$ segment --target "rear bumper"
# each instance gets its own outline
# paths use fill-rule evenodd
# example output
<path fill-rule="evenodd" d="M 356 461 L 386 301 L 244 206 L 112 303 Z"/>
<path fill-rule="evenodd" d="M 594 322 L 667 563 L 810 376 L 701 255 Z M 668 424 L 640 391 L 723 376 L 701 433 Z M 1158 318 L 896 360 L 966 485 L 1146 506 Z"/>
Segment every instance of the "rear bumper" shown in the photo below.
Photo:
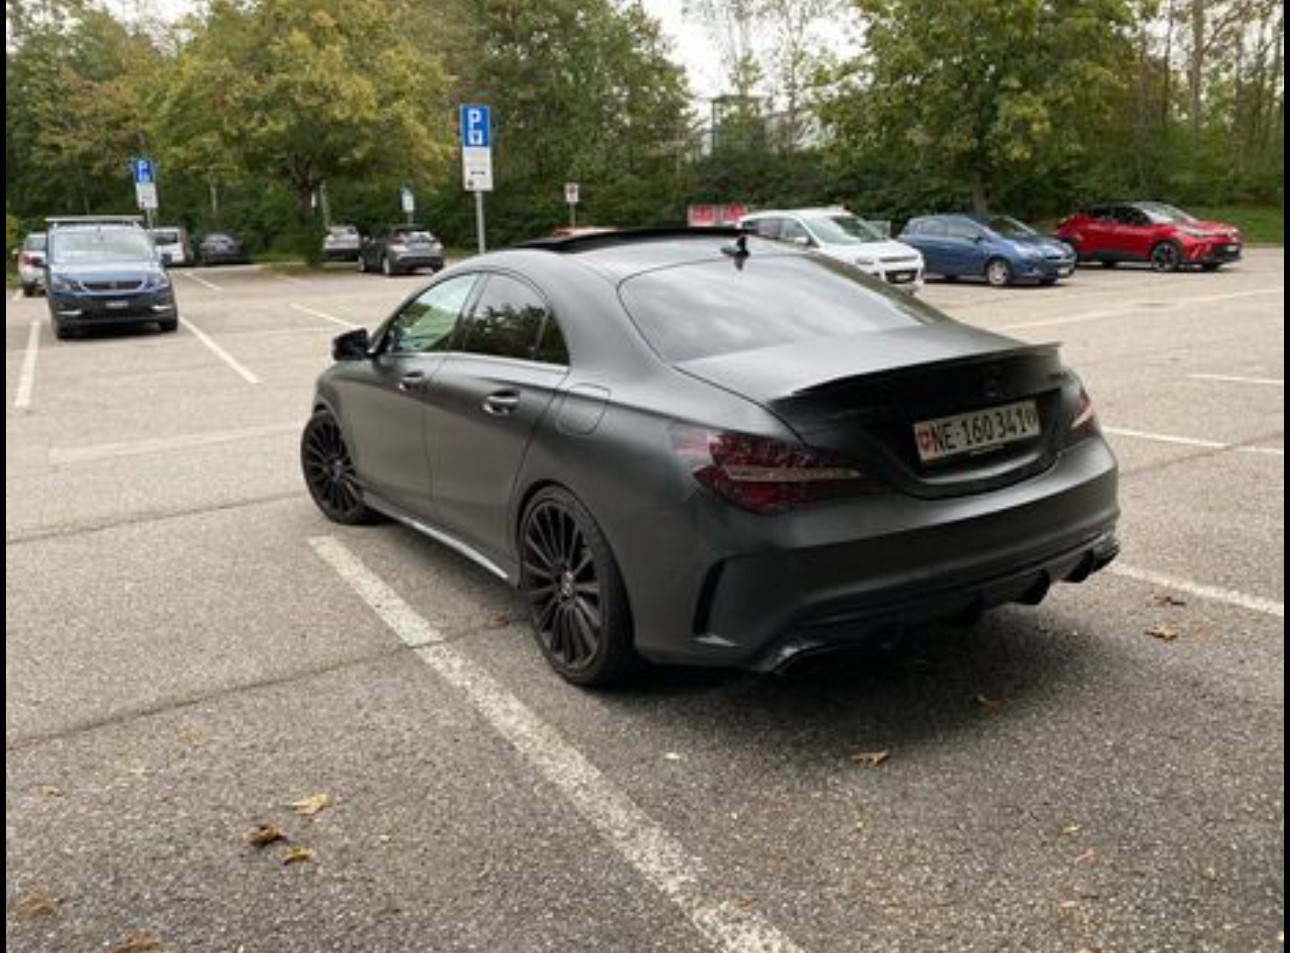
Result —
<path fill-rule="evenodd" d="M 924 501 L 894 494 L 803 510 L 786 517 L 730 516 L 729 508 L 710 500 L 694 500 L 687 533 L 665 526 L 675 543 L 656 535 L 638 557 L 635 547 L 621 559 L 637 622 L 637 648 L 654 661 L 774 669 L 800 654 L 926 624 L 972 617 L 1006 602 L 1037 603 L 1057 581 L 1081 581 L 1116 556 L 1117 474 L 1114 458 L 1102 440 L 1089 440 L 1065 452 L 1048 471 L 1008 487 L 963 497 Z M 660 566 L 676 567 L 661 576 Z"/>
<path fill-rule="evenodd" d="M 391 255 L 389 259 L 392 267 L 400 271 L 409 271 L 424 268 L 430 268 L 436 271 L 441 270 L 444 266 L 444 260 L 442 256 L 431 256 L 415 255 L 395 256 Z"/>

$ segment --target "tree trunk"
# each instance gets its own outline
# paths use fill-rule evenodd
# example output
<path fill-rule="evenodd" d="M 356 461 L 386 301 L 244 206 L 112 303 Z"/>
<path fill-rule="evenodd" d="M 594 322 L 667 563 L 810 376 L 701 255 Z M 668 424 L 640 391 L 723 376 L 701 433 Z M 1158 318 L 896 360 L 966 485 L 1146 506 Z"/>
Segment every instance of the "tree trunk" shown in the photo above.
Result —
<path fill-rule="evenodd" d="M 1206 46 L 1206 9 L 1208 0 L 1191 0 L 1191 46 L 1188 73 L 1190 108 L 1189 122 L 1193 154 L 1199 150 L 1201 129 L 1201 114 L 1203 95 L 1204 62 Z"/>
<path fill-rule="evenodd" d="M 970 175 L 972 210 L 976 214 L 987 214 L 989 211 L 985 180 L 981 170 L 977 168 L 972 168 Z"/>

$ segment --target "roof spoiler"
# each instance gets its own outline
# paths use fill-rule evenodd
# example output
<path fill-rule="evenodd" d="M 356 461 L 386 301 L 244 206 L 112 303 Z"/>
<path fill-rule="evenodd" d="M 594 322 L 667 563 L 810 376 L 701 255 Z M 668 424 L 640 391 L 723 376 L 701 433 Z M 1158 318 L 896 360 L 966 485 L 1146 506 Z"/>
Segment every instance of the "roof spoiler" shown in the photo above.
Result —
<path fill-rule="evenodd" d="M 593 248 L 610 246 L 642 240 L 677 238 L 734 237 L 742 233 L 735 227 L 704 227 L 662 226 L 653 227 L 613 229 L 562 236 L 548 236 L 519 243 L 512 247 L 521 248 L 542 249 L 560 252 L 575 252 Z"/>

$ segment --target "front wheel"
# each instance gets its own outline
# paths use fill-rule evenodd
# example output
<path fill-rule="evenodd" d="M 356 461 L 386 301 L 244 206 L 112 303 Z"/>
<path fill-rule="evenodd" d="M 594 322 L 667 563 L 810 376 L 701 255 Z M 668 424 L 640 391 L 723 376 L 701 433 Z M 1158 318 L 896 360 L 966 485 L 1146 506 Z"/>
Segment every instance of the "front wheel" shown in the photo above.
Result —
<path fill-rule="evenodd" d="M 538 492 L 526 509 L 520 525 L 521 569 L 520 588 L 528 604 L 531 623 L 537 642 L 549 665 L 568 682 L 583 686 L 603 686 L 623 678 L 641 663 L 633 645 L 632 619 L 624 585 L 609 543 L 588 510 L 572 494 L 560 487 L 548 487 Z"/>
<path fill-rule="evenodd" d="M 179 323 L 178 317 L 167 319 L 158 322 L 159 330 L 163 333 L 168 333 L 177 331 Z"/>
<path fill-rule="evenodd" d="M 380 516 L 364 503 L 355 472 L 339 423 L 328 410 L 316 411 L 306 425 L 301 438 L 300 455 L 303 475 L 310 493 L 316 504 L 328 519 L 341 524 L 352 525 L 376 522 Z"/>
<path fill-rule="evenodd" d="M 381 261 L 381 269 L 383 274 L 387 277 L 393 277 L 395 273 L 394 266 L 387 255 L 383 255 Z"/>
<path fill-rule="evenodd" d="M 361 252 L 357 259 L 357 272 L 364 275 L 368 270 L 366 261 Z"/>
<path fill-rule="evenodd" d="M 21 287 L 22 295 L 24 297 L 33 297 L 36 292 L 36 285 L 28 283 L 23 283 Z"/>
<path fill-rule="evenodd" d="M 1221 263 L 1215 262 L 1210 262 L 1208 263 L 1203 263 L 1201 267 L 1205 272 L 1213 272 L 1218 270 L 1222 266 Z"/>
<path fill-rule="evenodd" d="M 1158 272 L 1173 272 L 1178 270 L 1183 260 L 1183 253 L 1181 247 L 1174 242 L 1167 241 L 1158 243 L 1150 252 L 1150 263 L 1153 269 Z"/>
<path fill-rule="evenodd" d="M 1011 267 L 1005 259 L 999 258 L 993 258 L 986 264 L 985 275 L 988 284 L 995 288 L 1005 287 L 1011 284 L 1013 280 L 1013 272 Z"/>

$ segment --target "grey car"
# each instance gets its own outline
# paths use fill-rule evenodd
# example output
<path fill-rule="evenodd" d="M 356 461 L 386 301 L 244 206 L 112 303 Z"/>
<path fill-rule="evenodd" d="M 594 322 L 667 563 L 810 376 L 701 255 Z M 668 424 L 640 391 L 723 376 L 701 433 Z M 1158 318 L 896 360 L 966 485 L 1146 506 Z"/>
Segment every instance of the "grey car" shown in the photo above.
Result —
<path fill-rule="evenodd" d="M 425 226 L 413 224 L 396 224 L 378 228 L 371 235 L 363 237 L 358 258 L 358 271 L 363 272 L 378 270 L 388 277 L 400 274 L 406 274 L 421 269 L 442 270 L 445 265 L 443 244 Z"/>
<path fill-rule="evenodd" d="M 485 255 L 449 269 L 405 301 L 371 336 L 364 328 L 335 339 L 333 366 L 321 375 L 300 447 L 305 483 L 324 515 L 343 524 L 394 518 L 456 550 L 523 592 L 542 653 L 561 676 L 583 686 L 611 682 L 647 661 L 772 670 L 802 656 L 915 625 L 973 618 L 1004 602 L 1038 603 L 1056 581 L 1082 581 L 1117 555 L 1117 467 L 1083 387 L 1052 345 L 1033 346 L 960 324 L 847 264 L 734 232 L 699 230 L 579 235 Z"/>
<path fill-rule="evenodd" d="M 360 253 L 361 237 L 357 228 L 352 225 L 331 225 L 327 229 L 323 239 L 322 249 L 324 260 L 329 261 L 357 261 Z"/>

